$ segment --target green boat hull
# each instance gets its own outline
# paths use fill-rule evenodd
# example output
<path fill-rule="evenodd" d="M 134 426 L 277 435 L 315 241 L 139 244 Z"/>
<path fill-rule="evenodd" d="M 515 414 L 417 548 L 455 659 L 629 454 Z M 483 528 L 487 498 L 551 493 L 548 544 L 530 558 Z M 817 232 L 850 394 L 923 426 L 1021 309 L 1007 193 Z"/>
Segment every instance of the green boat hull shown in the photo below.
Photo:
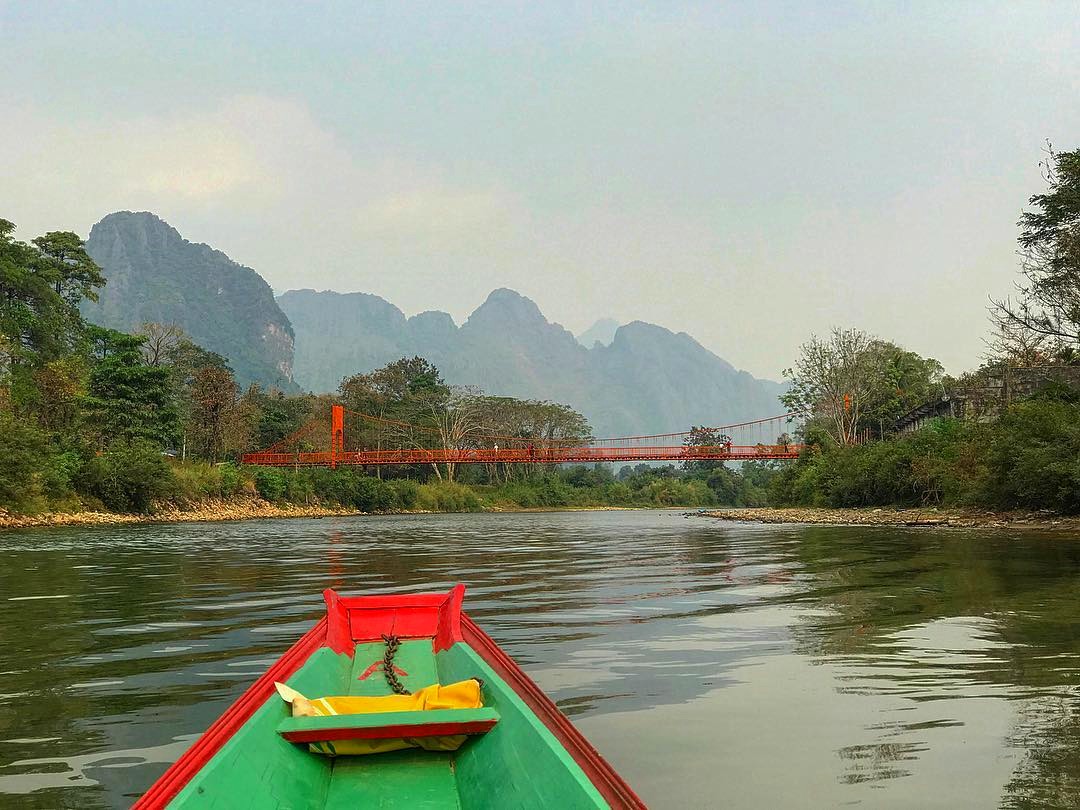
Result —
<path fill-rule="evenodd" d="M 643 808 L 641 801 L 517 665 L 460 610 L 464 587 L 458 586 L 446 595 L 343 597 L 327 590 L 328 615 L 282 656 L 136 803 L 138 810 L 176 808 L 307 810 L 311 808 L 463 808 Z M 384 696 L 392 694 L 383 667 L 387 633 L 402 639 L 393 660 L 393 669 L 408 692 L 475 679 L 481 682 L 482 707 L 293 717 L 291 707 L 274 689 L 275 680 L 312 699 L 329 696 Z M 454 751 L 413 748 L 371 754 L 330 756 L 310 750 L 308 742 L 333 751 L 337 740 L 433 740 L 464 734 L 464 743 Z"/>
<path fill-rule="evenodd" d="M 310 752 L 306 745 L 287 742 L 275 730 L 289 715 L 289 706 L 274 694 L 171 802 L 169 808 L 351 808 L 412 808 L 416 810 L 445 810 L 477 808 L 607 808 L 605 800 L 554 736 L 515 693 L 468 645 L 461 641 L 444 651 L 432 653 L 430 639 L 404 641 L 394 662 L 408 674 L 400 680 L 412 691 L 434 683 L 451 683 L 473 677 L 482 678 L 484 706 L 497 710 L 500 721 L 489 732 L 469 738 L 457 752 L 433 752 L 414 749 L 364 756 L 330 757 Z M 304 695 L 382 695 L 391 693 L 380 670 L 361 682 L 363 670 L 383 657 L 382 643 L 360 643 L 351 657 L 321 647 L 287 683 Z"/>

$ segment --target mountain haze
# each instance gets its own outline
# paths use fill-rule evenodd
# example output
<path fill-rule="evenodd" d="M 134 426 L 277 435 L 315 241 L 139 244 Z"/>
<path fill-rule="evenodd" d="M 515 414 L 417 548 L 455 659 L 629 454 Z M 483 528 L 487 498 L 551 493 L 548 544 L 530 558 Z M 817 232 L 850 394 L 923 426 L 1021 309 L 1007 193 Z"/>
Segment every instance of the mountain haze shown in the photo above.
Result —
<path fill-rule="evenodd" d="M 87 244 L 88 254 L 100 265 L 107 282 L 97 303 L 86 301 L 82 307 L 84 316 L 93 323 L 132 333 L 146 321 L 179 325 L 196 343 L 227 358 L 241 386 L 255 382 L 289 391 L 298 390 L 292 379 L 294 337 L 292 325 L 276 303 L 271 288 L 256 271 L 233 262 L 227 255 L 206 245 L 191 243 L 154 213 L 122 211 L 108 215 L 92 227 Z"/>
<path fill-rule="evenodd" d="M 783 388 L 778 383 L 757 379 L 705 349 L 690 336 L 638 321 L 617 328 L 609 345 L 597 344 L 588 349 L 559 324 L 548 321 L 533 301 L 509 289 L 498 289 L 459 327 L 447 313 L 427 312 L 408 318 L 393 304 L 371 294 L 300 290 L 283 293 L 277 301 L 295 326 L 297 383 L 316 391 L 331 391 L 349 374 L 369 371 L 404 355 L 422 355 L 437 365 L 450 383 L 477 386 L 491 394 L 560 401 L 581 410 L 590 420 L 597 435 L 649 433 L 684 429 L 692 424 L 717 424 L 773 415 L 780 409 L 776 398 Z"/>
<path fill-rule="evenodd" d="M 741 372 L 687 335 L 639 321 L 623 325 L 603 318 L 579 337 L 546 318 L 533 301 L 509 289 L 497 289 L 459 326 L 447 312 L 428 311 L 407 318 L 397 306 L 373 294 L 292 289 L 275 299 L 263 277 L 205 244 L 193 244 L 153 213 L 111 213 L 92 228 L 87 244 L 88 253 L 102 266 L 107 282 L 98 303 L 83 306 L 87 320 L 124 331 L 136 331 L 144 321 L 179 324 L 197 344 L 227 357 L 241 386 L 256 383 L 292 391 L 333 392 L 345 376 L 371 371 L 403 356 L 420 355 L 435 363 L 449 383 L 475 386 L 490 394 L 556 401 L 575 407 L 589 419 L 597 435 L 626 435 L 683 430 L 693 424 L 721 424 L 775 414 L 781 385 Z"/>
<path fill-rule="evenodd" d="M 610 345 L 614 339 L 615 333 L 620 325 L 618 321 L 610 318 L 601 318 L 586 330 L 577 336 L 578 341 L 587 348 L 593 348 L 594 344 L 599 343 L 605 346 Z"/>

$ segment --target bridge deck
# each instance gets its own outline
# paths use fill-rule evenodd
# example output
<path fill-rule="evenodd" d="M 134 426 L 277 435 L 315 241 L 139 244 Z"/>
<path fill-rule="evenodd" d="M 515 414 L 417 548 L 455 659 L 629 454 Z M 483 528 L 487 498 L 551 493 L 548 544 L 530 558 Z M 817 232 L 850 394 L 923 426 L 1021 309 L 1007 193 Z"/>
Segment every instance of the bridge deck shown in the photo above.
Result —
<path fill-rule="evenodd" d="M 399 465 L 440 463 L 473 464 L 505 463 L 531 464 L 655 461 L 739 461 L 797 459 L 802 445 L 769 445 L 697 447 L 673 446 L 604 447 L 510 448 L 495 450 L 491 448 L 457 450 L 437 449 L 293 452 L 259 452 L 243 454 L 242 463 L 267 466 Z"/>

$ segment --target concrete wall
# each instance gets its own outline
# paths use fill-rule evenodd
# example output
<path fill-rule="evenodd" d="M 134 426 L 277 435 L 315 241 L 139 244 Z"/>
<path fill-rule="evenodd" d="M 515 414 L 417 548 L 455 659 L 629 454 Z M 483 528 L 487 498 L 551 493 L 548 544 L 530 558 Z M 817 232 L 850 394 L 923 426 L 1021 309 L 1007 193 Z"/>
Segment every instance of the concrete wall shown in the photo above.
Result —
<path fill-rule="evenodd" d="M 1080 388 L 1080 366 L 1064 366 L 1043 366 L 1019 368 L 1000 368 L 986 369 L 979 372 L 973 384 L 955 392 L 953 399 L 958 404 L 957 415 L 966 420 L 987 421 L 994 419 L 1011 403 L 1030 396 L 1050 382 L 1059 382 Z"/>

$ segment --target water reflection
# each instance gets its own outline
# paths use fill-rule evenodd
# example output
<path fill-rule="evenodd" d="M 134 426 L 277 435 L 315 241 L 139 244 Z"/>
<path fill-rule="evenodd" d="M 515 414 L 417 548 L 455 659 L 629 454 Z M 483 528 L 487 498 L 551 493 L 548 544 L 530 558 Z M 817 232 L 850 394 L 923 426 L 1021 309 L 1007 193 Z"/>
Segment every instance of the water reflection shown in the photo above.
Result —
<path fill-rule="evenodd" d="M 321 612 L 320 590 L 329 586 L 369 592 L 444 588 L 459 580 L 469 584 L 468 609 L 546 688 L 653 806 L 1074 807 L 1080 798 L 1080 644 L 1073 615 L 1080 591 L 1080 543 L 1058 537 L 944 531 L 731 525 L 666 512 L 429 516 L 58 530 L 0 535 L 0 805 L 7 807 L 125 807 Z"/>

